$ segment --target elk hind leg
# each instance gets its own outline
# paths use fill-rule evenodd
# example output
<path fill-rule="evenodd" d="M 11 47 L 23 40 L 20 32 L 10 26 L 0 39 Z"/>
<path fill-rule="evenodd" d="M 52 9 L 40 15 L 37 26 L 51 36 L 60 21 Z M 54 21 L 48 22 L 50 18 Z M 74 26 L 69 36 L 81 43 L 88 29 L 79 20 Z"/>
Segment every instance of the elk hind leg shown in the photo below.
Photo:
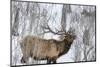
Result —
<path fill-rule="evenodd" d="M 21 59 L 21 63 L 26 63 L 28 61 L 28 57 L 24 57 L 24 55 Z"/>

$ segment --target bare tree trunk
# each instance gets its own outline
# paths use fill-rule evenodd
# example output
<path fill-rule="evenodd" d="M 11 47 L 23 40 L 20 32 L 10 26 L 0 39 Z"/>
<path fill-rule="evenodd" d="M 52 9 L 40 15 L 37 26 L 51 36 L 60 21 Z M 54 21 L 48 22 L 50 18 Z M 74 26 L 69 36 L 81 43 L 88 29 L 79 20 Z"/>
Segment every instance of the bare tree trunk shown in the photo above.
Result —
<path fill-rule="evenodd" d="M 21 9 L 17 8 L 15 16 L 14 23 L 12 29 L 12 35 L 16 36 L 19 35 L 18 32 L 19 20 L 19 10 Z"/>
<path fill-rule="evenodd" d="M 62 12 L 61 25 L 62 28 L 65 32 L 66 28 L 66 19 L 67 15 L 66 17 L 67 13 L 67 8 L 66 10 L 67 5 L 63 5 Z"/>
<path fill-rule="evenodd" d="M 67 19 L 67 14 L 71 12 L 71 8 L 70 5 L 66 5 L 64 4 L 62 9 L 62 13 L 61 24 L 62 30 L 66 31 L 66 25 L 67 21 L 66 23 Z"/>

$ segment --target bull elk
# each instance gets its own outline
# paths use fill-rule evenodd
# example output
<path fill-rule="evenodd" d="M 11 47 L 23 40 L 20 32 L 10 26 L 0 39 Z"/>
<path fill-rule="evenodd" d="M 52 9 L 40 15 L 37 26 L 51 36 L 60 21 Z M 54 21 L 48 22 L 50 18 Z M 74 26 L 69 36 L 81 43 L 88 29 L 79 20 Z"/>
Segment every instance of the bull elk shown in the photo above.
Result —
<path fill-rule="evenodd" d="M 64 36 L 63 40 L 59 41 L 54 39 L 47 39 L 49 40 L 45 39 L 44 39 L 32 36 L 29 35 L 22 39 L 21 43 L 20 43 L 23 56 L 21 59 L 22 64 L 23 63 L 26 63 L 28 61 L 29 57 L 30 57 L 35 60 L 47 60 L 47 64 L 54 63 L 56 63 L 56 60 L 61 56 L 68 52 L 69 48 L 70 50 L 71 45 L 73 42 L 75 38 L 75 35 L 70 34 L 69 32 L 60 33 L 58 33 L 62 31 L 56 32 L 52 31 L 49 26 L 46 28 L 46 27 L 44 28 L 49 30 L 49 32 L 55 33 L 53 34 L 57 34 L 63 36 Z"/>

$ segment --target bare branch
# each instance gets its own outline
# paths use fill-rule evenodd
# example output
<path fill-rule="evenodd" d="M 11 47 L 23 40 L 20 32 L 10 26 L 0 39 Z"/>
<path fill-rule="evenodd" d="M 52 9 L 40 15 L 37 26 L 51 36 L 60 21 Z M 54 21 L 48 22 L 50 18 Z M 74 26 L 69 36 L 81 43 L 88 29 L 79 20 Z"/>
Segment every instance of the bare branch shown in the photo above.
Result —
<path fill-rule="evenodd" d="M 87 52 L 87 55 L 89 55 L 90 51 L 93 50 L 94 47 L 92 45 Z"/>

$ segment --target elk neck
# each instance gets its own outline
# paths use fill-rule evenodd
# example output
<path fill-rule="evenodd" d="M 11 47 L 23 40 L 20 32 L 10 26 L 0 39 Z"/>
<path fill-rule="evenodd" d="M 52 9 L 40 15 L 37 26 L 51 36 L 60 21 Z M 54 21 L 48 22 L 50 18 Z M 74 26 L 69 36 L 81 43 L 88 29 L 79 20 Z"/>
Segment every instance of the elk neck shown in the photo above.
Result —
<path fill-rule="evenodd" d="M 63 42 L 64 40 L 64 48 L 65 46 L 64 52 L 67 52 L 70 48 L 73 41 L 72 41 L 68 39 L 64 39 Z"/>
<path fill-rule="evenodd" d="M 67 38 L 63 40 L 64 44 L 66 47 L 70 47 L 73 41 L 73 40 L 68 38 L 67 40 Z"/>
<path fill-rule="evenodd" d="M 74 40 L 64 39 L 65 40 L 61 41 L 59 45 L 60 47 L 57 48 L 61 48 L 61 47 L 63 48 L 59 50 L 61 50 L 59 56 L 63 55 L 68 52 L 70 48 L 73 41 Z"/>

